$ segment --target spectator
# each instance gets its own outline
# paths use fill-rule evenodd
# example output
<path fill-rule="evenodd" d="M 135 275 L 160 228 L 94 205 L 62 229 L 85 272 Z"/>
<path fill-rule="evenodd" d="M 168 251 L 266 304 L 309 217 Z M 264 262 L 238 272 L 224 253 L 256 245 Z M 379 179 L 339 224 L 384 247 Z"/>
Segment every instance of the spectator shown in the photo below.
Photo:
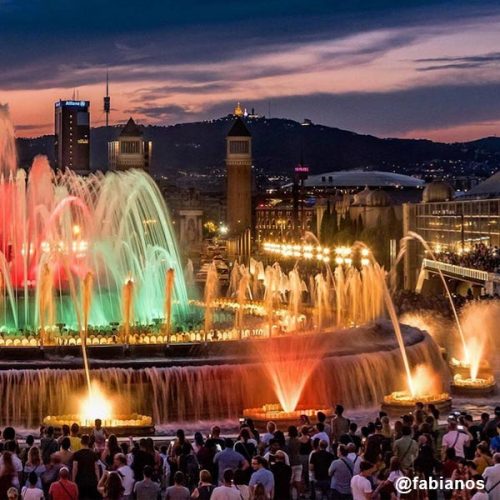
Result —
<path fill-rule="evenodd" d="M 153 469 L 150 465 L 146 465 L 143 470 L 143 479 L 135 483 L 133 491 L 134 491 L 136 500 L 155 500 L 159 499 L 160 495 L 160 485 L 152 480 L 153 473 Z M 180 484 L 182 485 L 182 480 Z"/>

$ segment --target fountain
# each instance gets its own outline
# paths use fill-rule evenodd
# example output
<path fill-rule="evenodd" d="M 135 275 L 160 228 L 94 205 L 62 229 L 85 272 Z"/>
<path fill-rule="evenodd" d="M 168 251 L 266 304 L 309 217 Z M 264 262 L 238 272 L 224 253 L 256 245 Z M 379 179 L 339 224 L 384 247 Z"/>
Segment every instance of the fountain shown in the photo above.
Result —
<path fill-rule="evenodd" d="M 374 406 L 390 392 L 399 400 L 401 374 L 406 374 L 406 386 L 412 398 L 428 395 L 417 387 L 414 371 L 422 364 L 444 374 L 439 349 L 429 335 L 412 327 L 400 327 L 390 301 L 383 269 L 365 254 L 359 264 L 350 254 L 338 255 L 335 270 L 330 267 L 330 249 L 314 244 L 286 245 L 287 258 L 301 257 L 322 267 L 267 265 L 252 258 L 248 267 L 234 264 L 227 298 L 219 295 L 219 278 L 215 261 L 208 265 L 203 300 L 188 301 L 185 280 L 194 289 L 193 266 L 189 261 L 183 273 L 166 206 L 154 181 L 145 172 L 97 173 L 84 179 L 71 172 L 53 172 L 45 158 L 36 157 L 28 174 L 16 167 L 13 131 L 4 109 L 0 113 L 0 358 L 1 423 L 36 427 L 43 421 L 55 425 L 77 420 L 85 427 L 99 416 L 107 426 L 139 432 L 170 421 L 234 418 L 242 414 L 285 421 L 321 410 L 329 414 L 332 401 L 351 406 Z M 16 357 L 22 348 L 34 357 L 29 368 Z M 388 311 L 391 323 L 383 318 Z"/>
<path fill-rule="evenodd" d="M 496 387 L 496 382 L 491 368 L 487 362 L 482 359 L 485 339 L 483 326 L 481 322 L 483 314 L 475 315 L 473 320 L 469 318 L 469 323 L 477 319 L 480 323 L 469 329 L 466 334 L 451 295 L 448 285 L 442 272 L 438 267 L 438 273 L 449 301 L 462 348 L 462 354 L 460 359 L 452 357 L 449 366 L 453 376 L 451 387 L 452 393 L 470 396 L 485 396 L 492 393 Z M 402 240 L 403 244 L 391 272 L 391 279 L 395 280 L 397 266 L 406 251 L 406 245 L 411 240 L 419 241 L 434 262 L 438 262 L 434 253 L 425 239 L 417 233 L 409 231 Z"/>

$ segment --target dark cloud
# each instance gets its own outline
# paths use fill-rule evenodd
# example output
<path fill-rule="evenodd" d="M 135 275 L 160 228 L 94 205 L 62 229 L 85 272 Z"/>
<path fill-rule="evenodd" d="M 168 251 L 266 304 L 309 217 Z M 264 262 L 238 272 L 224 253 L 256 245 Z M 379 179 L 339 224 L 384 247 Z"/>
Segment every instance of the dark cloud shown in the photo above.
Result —
<path fill-rule="evenodd" d="M 184 121 L 191 119 L 197 115 L 189 111 L 182 106 L 174 105 L 155 106 L 153 105 L 145 105 L 141 106 L 133 107 L 124 111 L 130 115 L 139 114 L 143 115 L 155 121 L 160 121 L 163 123 L 172 123 Z"/>
<path fill-rule="evenodd" d="M 416 63 L 425 63 L 426 66 L 416 68 L 420 71 L 428 71 L 454 69 L 464 69 L 484 67 L 496 65 L 500 62 L 500 52 L 493 52 L 482 55 L 466 56 L 441 57 L 433 58 L 424 58 L 415 60 Z"/>

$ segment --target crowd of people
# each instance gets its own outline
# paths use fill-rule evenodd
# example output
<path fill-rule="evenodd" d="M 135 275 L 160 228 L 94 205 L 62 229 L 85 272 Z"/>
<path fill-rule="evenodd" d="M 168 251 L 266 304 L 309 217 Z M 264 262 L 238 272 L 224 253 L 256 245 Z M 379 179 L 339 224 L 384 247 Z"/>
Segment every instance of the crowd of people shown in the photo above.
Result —
<path fill-rule="evenodd" d="M 438 257 L 440 261 L 455 265 L 474 269 L 478 269 L 490 272 L 500 272 L 500 249 L 496 246 L 487 246 L 481 243 L 479 244 L 475 244 L 469 251 L 460 253 L 450 252 L 441 252 Z"/>
<path fill-rule="evenodd" d="M 107 432 L 98 419 L 91 433 L 81 435 L 79 425 L 64 426 L 61 435 L 56 437 L 52 427 L 45 428 L 39 442 L 29 435 L 21 445 L 12 426 L 5 428 L 2 434 L 0 462 L 0 499 L 50 500 L 162 500 L 289 500 L 303 498 L 315 500 L 390 500 L 404 498 L 438 498 L 468 500 L 500 500 L 500 406 L 492 417 L 485 412 L 477 422 L 468 414 L 453 414 L 447 417 L 445 429 L 438 423 L 443 421 L 435 407 L 418 403 L 413 412 L 393 420 L 381 411 L 376 419 L 360 427 L 344 415 L 344 408 L 338 404 L 331 421 L 320 411 L 314 423 L 304 416 L 297 424 L 281 430 L 274 422 L 268 422 L 265 431 L 260 433 L 249 419 L 242 421 L 237 439 L 222 437 L 220 427 L 214 426 L 207 437 L 198 432 L 191 441 L 181 429 L 169 443 L 156 448 L 152 438 L 119 441 L 116 436 Z M 398 492 L 397 483 L 403 478 L 468 480 L 466 486 L 439 492 L 435 490 Z"/>

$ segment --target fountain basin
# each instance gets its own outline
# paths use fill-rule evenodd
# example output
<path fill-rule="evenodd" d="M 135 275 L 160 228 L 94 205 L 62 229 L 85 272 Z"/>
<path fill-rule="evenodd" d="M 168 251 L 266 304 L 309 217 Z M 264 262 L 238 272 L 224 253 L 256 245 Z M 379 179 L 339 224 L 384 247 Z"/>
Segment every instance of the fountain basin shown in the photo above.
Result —
<path fill-rule="evenodd" d="M 488 373 L 483 372 L 475 379 L 465 376 L 465 377 L 458 373 L 454 377 L 450 387 L 453 394 L 472 397 L 481 397 L 488 396 L 495 392 L 496 388 L 496 382 L 492 372 Z"/>
<path fill-rule="evenodd" d="M 284 425 L 287 424 L 291 425 L 299 422 L 301 416 L 304 415 L 310 418 L 315 418 L 318 411 L 323 412 L 326 416 L 331 418 L 334 412 L 332 408 L 322 408 L 320 407 L 315 409 L 309 408 L 303 405 L 299 405 L 295 410 L 289 411 L 284 411 L 279 403 L 270 403 L 254 408 L 247 408 L 243 410 L 243 417 L 252 419 L 255 423 L 262 424 L 271 421 Z"/>
<path fill-rule="evenodd" d="M 453 376 L 460 375 L 464 379 L 469 378 L 471 371 L 471 367 L 470 363 L 454 358 L 452 358 L 449 364 L 449 366 L 452 372 Z M 490 365 L 488 361 L 483 359 L 479 363 L 478 369 L 477 378 L 481 378 L 486 379 L 493 373 Z"/>
<path fill-rule="evenodd" d="M 110 419 L 103 420 L 102 425 L 107 431 L 119 436 L 125 436 L 136 435 L 141 436 L 154 434 L 155 430 L 152 417 L 138 414 L 132 414 L 128 415 L 117 415 Z M 60 415 L 48 416 L 43 419 L 43 424 L 47 426 L 53 426 L 56 432 L 60 431 L 63 425 L 71 426 L 74 422 L 79 424 L 81 433 L 91 433 L 94 423 L 86 420 L 82 420 L 79 415 L 69 415 Z"/>
<path fill-rule="evenodd" d="M 441 413 L 449 412 L 451 409 L 452 400 L 449 394 L 445 392 L 433 395 L 422 395 L 415 397 L 411 396 L 407 391 L 397 391 L 385 396 L 381 405 L 381 410 L 386 412 L 390 417 L 399 417 L 414 411 L 416 403 L 420 402 L 424 404 L 434 404 Z"/>

